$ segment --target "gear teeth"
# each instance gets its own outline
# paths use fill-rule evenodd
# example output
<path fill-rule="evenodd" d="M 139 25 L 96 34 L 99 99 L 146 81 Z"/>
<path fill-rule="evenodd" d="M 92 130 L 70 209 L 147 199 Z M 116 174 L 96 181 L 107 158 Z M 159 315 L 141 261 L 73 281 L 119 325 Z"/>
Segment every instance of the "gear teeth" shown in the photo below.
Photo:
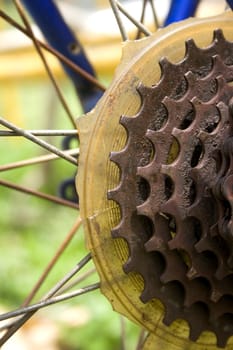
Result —
<path fill-rule="evenodd" d="M 122 220 L 112 231 L 113 238 L 125 238 L 129 248 L 129 257 L 122 268 L 127 273 L 135 272 L 143 276 L 144 288 L 139 297 L 145 303 L 155 298 L 160 300 L 165 308 L 164 323 L 168 325 L 179 318 L 187 321 L 190 327 L 190 339 L 195 341 L 203 331 L 210 331 L 216 334 L 218 346 L 225 346 L 229 337 L 233 335 L 233 272 L 231 268 L 233 259 L 232 241 L 230 237 L 233 213 L 233 202 L 228 193 L 232 175 L 233 157 L 223 150 L 224 142 L 233 135 L 232 106 L 233 87 L 226 82 L 233 81 L 233 43 L 226 41 L 221 30 L 216 30 L 211 44 L 205 48 L 198 48 L 193 40 L 186 41 L 186 53 L 183 60 L 174 64 L 164 58 L 160 59 L 161 75 L 160 81 L 152 87 L 147 87 L 142 84 L 137 89 L 141 99 L 141 105 L 137 114 L 131 117 L 122 116 L 120 122 L 127 132 L 126 146 L 119 152 L 112 152 L 110 159 L 118 165 L 121 173 L 120 183 L 116 188 L 110 191 L 108 196 L 120 205 Z M 144 190 L 138 189 L 143 184 Z"/>
<path fill-rule="evenodd" d="M 110 160 L 116 164 L 119 168 L 120 169 L 122 169 L 122 167 L 124 164 L 124 160 L 121 158 L 123 158 L 122 155 L 124 156 L 125 152 L 128 152 L 126 151 L 128 150 L 124 149 L 119 152 L 111 152 L 110 156 Z"/>
<path fill-rule="evenodd" d="M 185 315 L 190 327 L 190 334 L 189 336 L 192 341 L 196 341 L 202 333 L 205 326 L 208 321 L 209 317 L 208 310 L 204 304 L 200 302 L 196 302 L 198 303 L 194 303 L 191 307 L 186 310 Z"/>
<path fill-rule="evenodd" d="M 215 277 L 219 280 L 221 280 L 229 274 L 229 268 L 226 263 L 226 255 L 228 250 L 224 242 L 219 241 L 211 239 L 210 238 L 209 236 L 204 236 L 195 246 L 195 248 L 199 254 L 207 250 L 211 249 L 211 250 L 216 256 L 218 260 L 218 265 L 217 269 L 215 273 Z"/>
<path fill-rule="evenodd" d="M 217 55 L 213 56 L 213 68 L 215 76 L 217 77 L 221 75 L 224 69 L 226 71 L 225 78 L 227 82 L 229 82 L 233 80 L 233 68 L 232 66 L 228 66 L 221 60 L 220 55 Z"/>
<path fill-rule="evenodd" d="M 137 211 L 138 215 L 144 215 L 150 217 L 154 216 L 153 215 L 153 212 L 150 205 L 149 206 L 149 201 L 144 202 L 142 205 L 141 205 L 137 207 Z"/>
<path fill-rule="evenodd" d="M 156 86 L 152 87 L 149 87 L 145 85 L 144 85 L 141 81 L 137 87 L 137 90 L 139 93 L 143 103 L 145 99 L 150 98 L 151 98 L 152 95 L 153 97 L 153 92 Z M 138 114 L 139 116 L 139 113 Z"/>
<path fill-rule="evenodd" d="M 174 65 L 165 57 L 162 57 L 159 62 L 159 63 L 161 70 L 162 74 L 161 75 L 164 80 L 164 73 L 165 75 L 167 71 L 173 70 Z M 160 83 L 156 84 L 159 85 L 159 84 Z"/>
<path fill-rule="evenodd" d="M 111 234 L 113 238 L 125 238 L 123 239 L 127 240 L 127 236 L 123 231 L 122 233 L 121 224 L 119 224 L 119 226 L 114 228 L 113 230 L 112 228 Z"/>
<path fill-rule="evenodd" d="M 224 36 L 223 31 L 220 29 L 216 29 L 215 31 L 214 29 L 213 36 L 213 41 L 214 41 L 219 44 L 220 43 L 225 44 L 226 40 Z"/>
<path fill-rule="evenodd" d="M 228 313 L 232 314 L 233 312 L 233 301 L 232 297 L 228 296 L 222 296 L 220 300 L 219 299 L 214 308 L 212 308 L 210 316 L 211 320 L 215 321 L 221 317 L 223 315 Z"/>
<path fill-rule="evenodd" d="M 122 200 L 124 201 L 124 198 L 122 198 L 122 194 L 120 192 L 122 186 L 121 185 L 119 186 L 113 190 L 108 191 L 107 198 L 108 196 L 108 200 L 113 200 L 119 204 L 121 204 Z"/>
<path fill-rule="evenodd" d="M 186 291 L 185 296 L 184 305 L 186 308 L 190 308 L 194 303 L 199 302 L 207 303 L 208 302 L 211 291 L 211 286 L 208 280 L 202 277 L 200 278 L 196 278 L 189 282 L 186 286 Z"/>

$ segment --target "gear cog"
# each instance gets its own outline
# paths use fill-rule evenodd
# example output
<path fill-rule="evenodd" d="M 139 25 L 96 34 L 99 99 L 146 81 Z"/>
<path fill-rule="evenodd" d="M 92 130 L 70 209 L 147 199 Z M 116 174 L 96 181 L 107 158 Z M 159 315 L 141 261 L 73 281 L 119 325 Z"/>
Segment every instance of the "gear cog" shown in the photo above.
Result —
<path fill-rule="evenodd" d="M 86 242 L 100 278 L 101 290 L 115 310 L 145 329 L 149 333 L 141 348 L 145 350 L 192 350 L 217 350 L 220 346 L 230 350 L 233 346 L 232 292 L 233 288 L 232 235 L 232 122 L 233 38 L 232 25 L 233 13 L 227 11 L 218 16 L 207 18 L 194 18 L 171 25 L 158 31 L 150 37 L 134 42 L 124 43 L 122 59 L 111 84 L 93 111 L 77 120 L 80 139 L 79 169 L 77 183 L 80 202 L 80 213 L 83 220 Z M 221 28 L 223 32 L 217 30 L 212 40 L 215 28 Z"/>
<path fill-rule="evenodd" d="M 119 185 L 108 193 L 108 198 L 117 202 L 121 210 L 121 221 L 112 231 L 112 237 L 125 239 L 129 248 L 129 257 L 123 268 L 126 273 L 135 272 L 143 276 L 144 286 L 140 299 L 145 303 L 157 298 L 165 305 L 165 314 L 163 322 L 168 326 L 177 319 L 185 319 L 190 325 L 190 340 L 195 341 L 203 331 L 211 331 L 216 334 L 218 346 L 224 347 L 229 337 L 233 335 L 233 247 L 232 212 L 233 208 L 232 189 L 233 175 L 232 148 L 233 126 L 232 118 L 233 76 L 233 43 L 226 41 L 221 30 L 216 30 L 211 45 L 205 49 L 198 48 L 192 40 L 186 41 L 186 56 L 181 62 L 174 64 L 164 58 L 160 61 L 162 76 L 159 82 L 151 88 L 140 84 L 138 91 L 141 97 L 141 106 L 139 111 L 134 117 L 122 116 L 120 122 L 127 132 L 127 143 L 121 151 L 111 153 L 111 159 L 120 169 L 121 177 Z"/>

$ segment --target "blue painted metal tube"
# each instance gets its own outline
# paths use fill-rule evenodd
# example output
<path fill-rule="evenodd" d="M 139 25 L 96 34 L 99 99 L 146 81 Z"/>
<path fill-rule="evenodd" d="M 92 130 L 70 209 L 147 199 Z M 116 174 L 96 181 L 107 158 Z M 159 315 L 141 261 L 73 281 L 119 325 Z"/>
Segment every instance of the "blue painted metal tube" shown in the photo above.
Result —
<path fill-rule="evenodd" d="M 194 16 L 197 7 L 199 3 L 199 0 L 172 0 L 168 15 L 165 21 L 164 26 L 166 26 L 174 22 L 180 21 L 189 17 Z"/>
<path fill-rule="evenodd" d="M 233 10 L 233 0 L 227 0 L 227 2 L 231 9 Z"/>
<path fill-rule="evenodd" d="M 95 76 L 94 70 L 87 58 L 81 44 L 70 29 L 64 20 L 53 0 L 22 0 L 22 2 L 40 29 L 48 43 L 54 48 L 65 56 L 70 60 L 82 68 L 90 74 Z M 73 82 L 79 96 L 85 112 L 91 109 L 96 103 L 102 93 L 95 88 L 90 82 L 75 72 L 69 67 L 66 64 L 62 63 L 64 69 Z"/>

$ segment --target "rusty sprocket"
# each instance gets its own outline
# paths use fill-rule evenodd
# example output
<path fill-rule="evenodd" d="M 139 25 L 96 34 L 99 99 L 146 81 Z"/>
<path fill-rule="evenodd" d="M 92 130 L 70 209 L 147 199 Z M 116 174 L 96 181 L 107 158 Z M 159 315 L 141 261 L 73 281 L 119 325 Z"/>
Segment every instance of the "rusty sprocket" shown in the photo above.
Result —
<path fill-rule="evenodd" d="M 164 324 L 169 325 L 176 319 L 184 319 L 190 324 L 190 340 L 196 340 L 202 332 L 207 330 L 215 333 L 218 345 L 224 347 L 229 337 L 233 335 L 233 248 L 232 215 L 232 164 L 231 148 L 233 131 L 232 126 L 232 104 L 233 88 L 230 83 L 233 79 L 233 43 L 226 41 L 221 31 L 217 30 L 211 45 L 205 49 L 198 48 L 192 40 L 186 41 L 186 58 L 174 65 L 164 58 L 160 63 L 162 70 L 162 78 L 156 86 L 148 87 L 141 84 L 138 89 L 141 99 L 141 106 L 139 111 L 134 117 L 122 116 L 120 122 L 127 131 L 127 141 L 123 150 L 111 153 L 111 160 L 120 167 L 121 177 L 118 187 L 109 191 L 108 198 L 117 202 L 121 209 L 121 221 L 112 231 L 112 237 L 126 239 L 129 249 L 129 257 L 123 268 L 126 273 L 137 272 L 144 278 L 144 289 L 140 297 L 144 304 L 157 297 L 165 306 Z"/>

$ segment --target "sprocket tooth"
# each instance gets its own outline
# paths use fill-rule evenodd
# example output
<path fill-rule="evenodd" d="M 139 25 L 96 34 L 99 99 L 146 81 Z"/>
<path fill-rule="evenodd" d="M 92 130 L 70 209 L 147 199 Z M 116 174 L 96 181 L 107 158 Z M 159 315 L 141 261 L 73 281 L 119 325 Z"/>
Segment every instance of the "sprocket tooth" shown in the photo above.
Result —
<path fill-rule="evenodd" d="M 111 234 L 113 238 L 122 238 L 126 240 L 127 242 L 127 234 L 125 234 L 125 233 L 122 229 L 122 225 L 120 222 L 119 226 L 118 226 L 113 229 L 112 228 Z"/>
<path fill-rule="evenodd" d="M 139 206 L 137 206 L 137 214 L 140 215 L 144 215 L 148 217 L 153 217 L 153 212 L 151 208 L 152 207 L 148 205 L 149 201 L 148 199 L 147 201 L 142 204 Z"/>
<path fill-rule="evenodd" d="M 221 280 L 229 274 L 229 268 L 226 264 L 225 261 L 226 255 L 226 251 L 225 246 L 221 247 L 221 242 L 215 242 L 208 237 L 210 236 L 206 236 L 202 238 L 201 238 L 199 242 L 195 245 L 195 248 L 199 254 L 203 252 L 211 249 L 211 250 L 217 257 L 218 261 L 218 265 L 215 273 L 215 277 L 219 280 Z"/>
<path fill-rule="evenodd" d="M 124 264 L 123 266 L 124 272 L 128 274 L 128 273 L 133 272 L 135 271 L 137 267 L 137 263 L 134 258 L 130 257 Z"/>
<path fill-rule="evenodd" d="M 215 41 L 215 42 L 224 44 L 226 41 L 225 37 L 224 36 L 223 31 L 220 29 L 216 29 L 215 31 L 214 29 L 213 36 L 213 41 Z"/>
<path fill-rule="evenodd" d="M 186 39 L 185 46 L 185 59 L 188 60 L 191 58 L 191 59 L 196 56 L 199 56 L 200 54 L 200 48 L 198 48 L 194 40 L 192 39 L 188 39 L 187 41 Z"/>
<path fill-rule="evenodd" d="M 208 302 L 211 290 L 211 286 L 207 280 L 204 281 L 203 278 L 196 278 L 191 281 L 185 285 L 186 292 L 185 295 L 184 306 L 188 308 L 190 307 L 197 302 L 204 302 L 204 303 Z"/>
<path fill-rule="evenodd" d="M 122 157 L 127 151 L 128 150 L 124 149 L 119 152 L 111 152 L 110 156 L 110 160 L 120 167 L 122 168 L 122 167 L 124 163 L 124 161 L 122 161 Z"/>
<path fill-rule="evenodd" d="M 168 326 L 170 326 L 175 320 L 179 318 L 179 314 L 175 308 L 171 308 L 171 307 L 168 309 L 169 308 L 165 309 L 165 311 L 163 321 L 164 324 Z"/>
<path fill-rule="evenodd" d="M 159 280 L 154 281 L 152 289 L 150 286 L 148 282 L 150 281 L 145 280 L 144 283 L 144 288 L 140 296 L 140 300 L 144 303 L 146 303 L 152 299 L 156 298 L 157 299 L 161 301 L 160 295 L 161 294 L 157 292 L 160 290 L 161 286 L 161 284 Z"/>
<path fill-rule="evenodd" d="M 217 339 L 217 346 L 224 349 L 226 347 L 227 343 L 228 340 L 231 336 L 233 332 L 233 326 L 229 327 L 229 323 L 228 325 L 222 326 L 220 331 L 218 327 L 216 327 L 215 332 Z M 227 331 L 224 329 L 228 329 Z"/>
<path fill-rule="evenodd" d="M 163 253 L 164 257 L 165 255 L 166 267 L 163 273 L 160 277 L 161 282 L 165 284 L 172 281 L 176 280 L 181 281 L 182 285 L 185 278 L 186 269 L 186 265 L 184 263 L 179 257 L 176 252 L 172 251 L 166 253 Z"/>
<path fill-rule="evenodd" d="M 174 69 L 174 65 L 165 57 L 162 57 L 159 62 L 159 63 L 161 70 L 162 74 L 161 75 L 161 79 L 164 79 L 164 74 L 167 74 L 167 70 L 168 72 L 173 70 Z"/>
<path fill-rule="evenodd" d="M 188 321 L 190 328 L 190 339 L 195 342 L 203 331 L 203 329 L 208 322 L 209 318 L 209 311 L 205 304 L 201 302 L 197 302 L 193 304 L 192 304 L 189 308 L 185 309 L 186 320 Z"/>
<path fill-rule="evenodd" d="M 162 286 L 160 291 L 161 295 L 160 298 L 165 307 L 165 309 L 163 321 L 168 326 L 181 316 L 183 309 L 184 294 L 185 292 L 182 285 L 176 281 L 172 282 L 170 282 Z"/>
<path fill-rule="evenodd" d="M 225 65 L 225 63 L 221 60 L 220 55 L 214 55 L 212 59 L 213 59 L 213 69 L 215 73 L 216 77 L 215 79 L 219 76 L 221 76 L 223 70 L 227 70 L 225 71 L 227 72 L 225 78 L 227 82 L 228 82 L 232 81 L 233 77 L 233 67 Z"/>
<path fill-rule="evenodd" d="M 139 92 L 140 96 L 142 99 L 143 100 L 152 94 L 153 94 L 153 90 L 157 87 L 156 86 L 152 87 L 149 87 L 145 85 L 141 82 L 140 82 L 137 87 L 137 91 Z"/>
<path fill-rule="evenodd" d="M 196 84 L 197 84 L 198 80 L 198 77 L 191 71 L 187 71 L 189 72 L 185 73 L 185 77 L 188 83 L 189 89 L 194 89 Z"/>
<path fill-rule="evenodd" d="M 222 296 L 222 298 L 217 301 L 214 308 L 212 308 L 210 316 L 211 320 L 214 321 L 220 318 L 222 315 L 230 313 L 231 315 L 233 312 L 233 301 L 232 297 L 226 296 Z"/>
<path fill-rule="evenodd" d="M 175 107 L 176 109 L 177 104 L 177 101 L 172 98 L 168 96 L 165 96 L 165 97 L 162 102 L 165 107 L 166 107 L 168 114 L 168 116 Z"/>
<path fill-rule="evenodd" d="M 130 127 L 130 125 L 134 124 L 135 121 L 133 119 L 137 118 L 137 116 L 131 117 L 124 115 L 123 114 L 120 118 L 120 124 L 128 131 Z"/>
<path fill-rule="evenodd" d="M 108 191 L 107 196 L 108 200 L 112 200 L 118 203 L 119 204 L 121 203 L 122 199 L 122 195 L 120 191 L 121 187 L 122 189 L 121 183 L 117 188 Z"/>
<path fill-rule="evenodd" d="M 163 252 L 166 248 L 166 244 L 160 237 L 156 237 L 154 234 L 145 244 L 145 247 L 146 251 L 150 252 L 153 251 L 158 251 Z"/>

